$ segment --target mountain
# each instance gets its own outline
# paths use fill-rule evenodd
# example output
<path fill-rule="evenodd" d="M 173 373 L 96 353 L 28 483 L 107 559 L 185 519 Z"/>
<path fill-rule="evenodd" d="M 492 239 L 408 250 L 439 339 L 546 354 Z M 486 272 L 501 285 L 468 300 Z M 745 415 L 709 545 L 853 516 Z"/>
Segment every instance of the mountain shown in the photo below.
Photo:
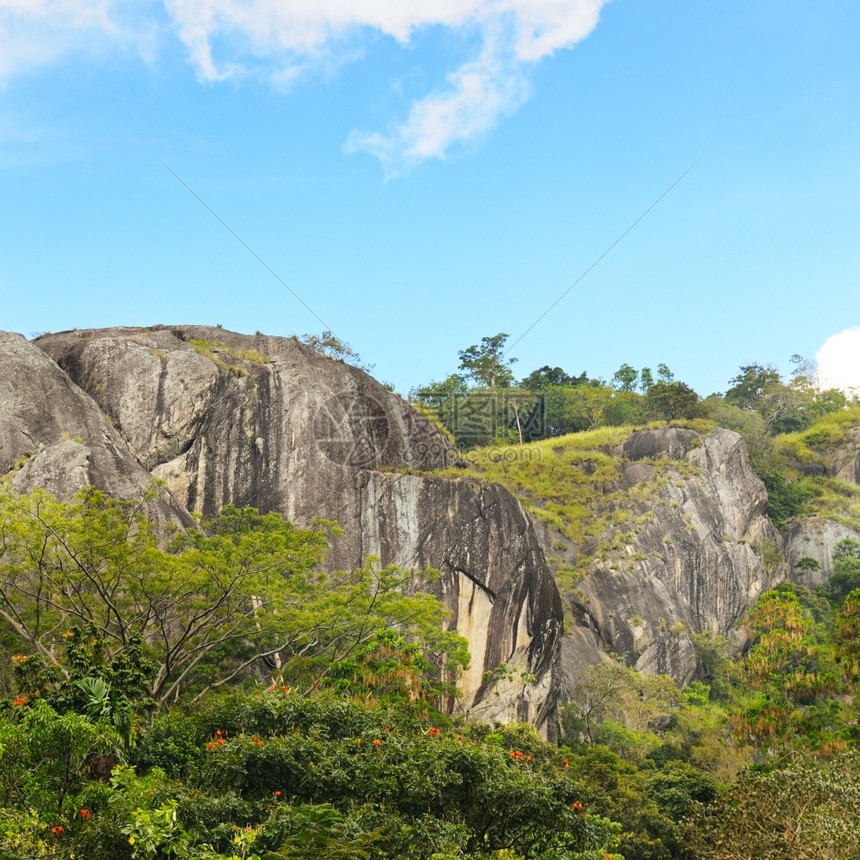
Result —
<path fill-rule="evenodd" d="M 796 517 L 780 532 L 768 516 L 769 493 L 752 468 L 743 437 L 702 420 L 645 429 L 611 428 L 461 456 L 431 421 L 359 369 L 326 356 L 293 338 L 240 335 L 216 327 L 159 326 L 72 331 L 44 336 L 32 343 L 15 334 L 0 335 L 0 470 L 20 493 L 41 486 L 64 498 L 88 483 L 120 498 L 139 498 L 155 476 L 165 487 L 149 504 L 149 515 L 160 522 L 196 528 L 196 517 L 214 517 L 225 504 L 276 511 L 302 527 L 320 517 L 338 522 L 344 534 L 332 539 L 327 563 L 339 569 L 358 567 L 369 554 L 417 572 L 429 566 L 442 572 L 436 593 L 451 612 L 449 624 L 468 639 L 473 660 L 448 708 L 486 721 L 518 719 L 533 722 L 546 737 L 555 738 L 558 706 L 568 698 L 584 668 L 615 655 L 644 673 L 666 673 L 686 685 L 697 673 L 696 635 L 709 634 L 745 642 L 739 621 L 761 593 L 787 578 L 809 586 L 826 583 L 833 549 L 840 539 L 860 535 L 860 522 L 838 506 L 845 493 L 853 499 L 860 474 L 860 428 L 847 425 L 828 434 L 812 430 L 783 456 L 792 475 L 822 482 L 819 496 L 832 500 L 814 516 Z"/>
<path fill-rule="evenodd" d="M 13 334 L 2 341 L 6 394 L 0 406 L 1 469 L 7 473 L 26 460 L 13 478 L 17 490 L 38 484 L 63 497 L 89 483 L 120 497 L 136 497 L 152 475 L 166 482 L 160 508 L 188 525 L 193 513 L 212 517 L 228 504 L 278 512 L 301 526 L 319 517 L 339 522 L 344 534 L 332 542 L 328 563 L 341 569 L 359 566 L 367 555 L 414 570 L 435 567 L 442 574 L 437 594 L 451 611 L 451 622 L 469 641 L 473 664 L 460 683 L 462 697 L 448 704 L 489 720 L 527 719 L 547 734 L 554 732 L 562 619 L 560 598 L 528 518 L 519 502 L 505 488 L 465 478 L 441 478 L 424 473 L 445 466 L 453 456 L 446 438 L 408 404 L 356 368 L 320 355 L 295 339 L 239 335 L 216 328 L 186 326 L 75 331 L 43 337 L 34 345 Z M 511 677 L 492 687 L 484 680 L 504 663 Z M 35 466 L 47 457 L 49 451 L 54 472 Z"/>

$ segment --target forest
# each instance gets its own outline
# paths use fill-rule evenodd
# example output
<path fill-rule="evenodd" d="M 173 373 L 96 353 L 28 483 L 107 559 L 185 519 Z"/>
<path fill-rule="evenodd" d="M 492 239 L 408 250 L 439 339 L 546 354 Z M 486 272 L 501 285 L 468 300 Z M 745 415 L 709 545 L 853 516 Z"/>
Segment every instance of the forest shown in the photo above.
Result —
<path fill-rule="evenodd" d="M 330 570 L 325 556 L 338 524 L 321 520 L 300 529 L 276 514 L 229 507 L 197 529 L 175 530 L 147 518 L 148 498 L 121 502 L 89 487 L 67 502 L 40 491 L 24 495 L 0 481 L 0 859 L 44 858 L 269 858 L 495 858 L 499 860 L 738 860 L 742 858 L 855 858 L 860 855 L 860 763 L 857 758 L 860 658 L 860 541 L 845 537 L 835 545 L 828 585 L 812 587 L 787 582 L 763 594 L 743 620 L 744 650 L 722 636 L 695 634 L 698 675 L 684 688 L 667 675 L 641 675 L 618 658 L 591 667 L 560 712 L 560 743 L 548 744 L 526 723 L 481 724 L 453 718 L 448 707 L 470 655 L 432 590 L 438 571 L 410 572 L 369 558 L 355 571 Z M 770 517 L 783 530 L 798 516 L 818 512 L 857 528 L 859 495 L 822 475 L 820 459 L 860 422 L 860 407 L 843 393 L 818 390 L 811 366 L 798 357 L 791 379 L 761 364 L 742 367 L 725 393 L 702 398 L 660 364 L 654 373 L 623 364 L 610 383 L 544 366 L 516 384 L 501 334 L 461 352 L 459 373 L 413 392 L 413 401 L 449 435 L 475 475 L 504 483 L 511 475 L 486 451 L 605 428 L 681 424 L 734 429 L 745 438 L 752 464 L 768 489 Z"/>

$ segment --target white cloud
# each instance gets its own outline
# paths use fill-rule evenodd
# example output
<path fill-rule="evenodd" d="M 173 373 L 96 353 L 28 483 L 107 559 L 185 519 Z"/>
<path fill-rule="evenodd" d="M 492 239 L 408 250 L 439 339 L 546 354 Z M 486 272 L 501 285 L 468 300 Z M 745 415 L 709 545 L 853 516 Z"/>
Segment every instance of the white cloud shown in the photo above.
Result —
<path fill-rule="evenodd" d="M 340 51 L 349 39 L 359 38 L 364 31 L 377 31 L 406 45 L 420 29 L 435 26 L 479 32 L 482 40 L 478 55 L 446 74 L 446 84 L 412 104 L 405 119 L 382 132 L 352 131 L 344 147 L 347 152 L 366 151 L 379 158 L 388 176 L 398 175 L 427 158 L 444 158 L 452 147 L 480 140 L 503 118 L 516 111 L 529 95 L 528 71 L 535 62 L 586 37 L 597 25 L 601 8 L 608 0 L 166 0 L 167 6 L 202 78 L 213 81 L 261 70 L 284 81 Z"/>
<path fill-rule="evenodd" d="M 355 57 L 367 36 L 382 34 L 406 46 L 424 28 L 441 27 L 480 35 L 481 46 L 474 57 L 446 74 L 446 84 L 412 104 L 404 121 L 380 133 L 352 132 L 346 145 L 348 151 L 366 150 L 379 158 L 391 176 L 426 158 L 444 158 L 452 147 L 479 139 L 522 104 L 529 94 L 529 70 L 537 61 L 585 38 L 597 24 L 605 0 L 0 0 L 0 79 L 52 62 L 71 50 L 91 50 L 104 44 L 151 45 L 154 29 L 171 29 L 182 41 L 201 81 L 212 82 L 262 75 L 281 88 L 309 70 L 329 69 Z"/>
<path fill-rule="evenodd" d="M 451 145 L 478 139 L 490 131 L 500 119 L 516 110 L 529 95 L 528 80 L 520 67 L 505 56 L 505 49 L 496 37 L 486 41 L 481 55 L 447 75 L 449 89 L 429 95 L 413 104 L 405 121 L 390 128 L 387 134 L 351 132 L 344 149 L 348 152 L 367 151 L 379 159 L 388 177 L 395 176 L 428 158 L 444 158 Z"/>
<path fill-rule="evenodd" d="M 854 391 L 860 394 L 860 327 L 852 327 L 844 330 L 830 337 L 822 346 L 816 356 L 819 386 L 823 388 L 839 388 L 847 392 Z"/>

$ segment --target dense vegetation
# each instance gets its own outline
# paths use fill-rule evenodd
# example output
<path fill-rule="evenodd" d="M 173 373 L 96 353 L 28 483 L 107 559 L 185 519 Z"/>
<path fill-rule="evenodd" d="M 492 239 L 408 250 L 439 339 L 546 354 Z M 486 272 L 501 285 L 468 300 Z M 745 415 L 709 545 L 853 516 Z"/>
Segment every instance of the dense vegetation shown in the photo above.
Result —
<path fill-rule="evenodd" d="M 436 710 L 457 668 L 468 660 L 458 636 L 442 632 L 440 605 L 426 593 L 403 593 L 404 573 L 369 565 L 349 575 L 320 574 L 325 531 L 295 529 L 276 516 L 230 510 L 192 535 L 162 536 L 162 546 L 139 508 L 86 490 L 68 504 L 39 493 L 24 498 L 2 490 L 3 589 L 0 596 L 3 701 L 0 705 L 0 856 L 7 858 L 91 857 L 328 858 L 555 858 L 653 860 L 660 858 L 854 857 L 860 848 L 860 770 L 853 751 L 860 732 L 854 699 L 860 663 L 860 543 L 847 539 L 837 546 L 830 589 L 817 593 L 789 584 L 763 596 L 747 619 L 753 646 L 740 660 L 730 660 L 723 641 L 699 635 L 700 679 L 681 691 L 668 676 L 643 676 L 615 661 L 592 668 L 562 713 L 563 744 L 551 747 L 522 724 L 491 727 L 458 723 Z"/>
<path fill-rule="evenodd" d="M 358 571 L 331 571 L 324 563 L 332 522 L 300 530 L 276 515 L 229 508 L 197 530 L 171 532 L 146 520 L 147 505 L 115 501 L 89 488 L 67 503 L 40 492 L 19 497 L 0 481 L 0 860 L 178 858 L 285 860 L 289 858 L 564 860 L 847 860 L 860 856 L 860 698 L 860 542 L 846 538 L 835 547 L 829 586 L 816 589 L 787 584 L 763 595 L 747 616 L 748 651 L 735 656 L 721 637 L 696 635 L 699 676 L 682 690 L 668 676 L 643 676 L 614 659 L 587 670 L 561 714 L 561 744 L 550 746 L 525 725 L 471 725 L 443 713 L 469 657 L 464 639 L 445 629 L 443 608 L 429 592 L 435 571 L 414 575 L 369 559 Z M 860 406 L 812 385 L 810 369 L 800 360 L 790 381 L 757 364 L 742 368 L 725 395 L 702 399 L 661 364 L 656 373 L 623 365 L 609 384 L 544 366 L 516 385 L 503 334 L 461 352 L 459 373 L 414 393 L 463 447 L 492 442 L 468 453 L 475 473 L 508 485 L 574 546 L 589 541 L 609 558 L 617 548 L 598 539 L 608 523 L 633 530 L 639 503 L 684 465 L 653 460 L 651 480 L 613 496 L 618 461 L 606 453 L 636 426 L 673 419 L 704 433 L 718 424 L 741 432 L 769 492 L 771 516 L 780 528 L 811 511 L 860 527 L 860 491 L 829 477 L 852 429 L 860 425 Z M 578 567 L 557 570 L 561 586 L 572 588 L 583 571 Z M 499 443 L 529 441 L 513 459 Z"/>
<path fill-rule="evenodd" d="M 468 449 L 537 441 L 575 434 L 567 440 L 576 449 L 588 447 L 577 436 L 604 428 L 625 428 L 625 433 L 607 433 L 605 438 L 619 441 L 633 428 L 675 421 L 702 431 L 718 426 L 739 432 L 745 439 L 753 468 L 767 485 L 770 502 L 769 514 L 778 528 L 786 529 L 790 518 L 812 510 L 860 529 L 860 489 L 825 477 L 832 466 L 834 453 L 846 440 L 849 432 L 860 424 L 860 395 L 817 387 L 815 365 L 798 355 L 792 356 L 793 371 L 785 380 L 773 366 L 755 363 L 740 367 L 725 393 L 702 398 L 687 384 L 678 380 L 665 364 L 638 369 L 624 363 L 609 382 L 545 365 L 516 381 L 505 346 L 508 336 L 502 332 L 460 352 L 459 369 L 444 380 L 416 388 L 411 395 L 416 406 L 434 416 L 458 448 L 484 467 L 487 453 Z M 595 447 L 613 442 L 594 442 Z"/>

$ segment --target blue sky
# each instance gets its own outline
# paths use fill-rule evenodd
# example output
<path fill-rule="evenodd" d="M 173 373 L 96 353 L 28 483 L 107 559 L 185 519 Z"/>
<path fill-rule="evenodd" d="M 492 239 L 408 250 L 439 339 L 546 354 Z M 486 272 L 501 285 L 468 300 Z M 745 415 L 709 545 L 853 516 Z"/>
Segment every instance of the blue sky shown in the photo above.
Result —
<path fill-rule="evenodd" d="M 30 334 L 79 327 L 194 322 L 288 336 L 324 328 L 164 167 L 168 165 L 343 339 L 401 392 L 457 370 L 457 351 L 503 330 L 515 340 L 692 164 L 694 169 L 512 350 L 522 376 L 545 363 L 609 379 L 622 362 L 654 367 L 662 361 L 703 395 L 723 389 L 742 363 L 774 363 L 787 373 L 793 352 L 813 358 L 830 337 L 850 329 L 840 350 L 825 351 L 830 375 L 860 386 L 860 6 L 855 2 L 620 0 L 353 0 L 137 0 L 0 0 L 0 327 Z"/>

